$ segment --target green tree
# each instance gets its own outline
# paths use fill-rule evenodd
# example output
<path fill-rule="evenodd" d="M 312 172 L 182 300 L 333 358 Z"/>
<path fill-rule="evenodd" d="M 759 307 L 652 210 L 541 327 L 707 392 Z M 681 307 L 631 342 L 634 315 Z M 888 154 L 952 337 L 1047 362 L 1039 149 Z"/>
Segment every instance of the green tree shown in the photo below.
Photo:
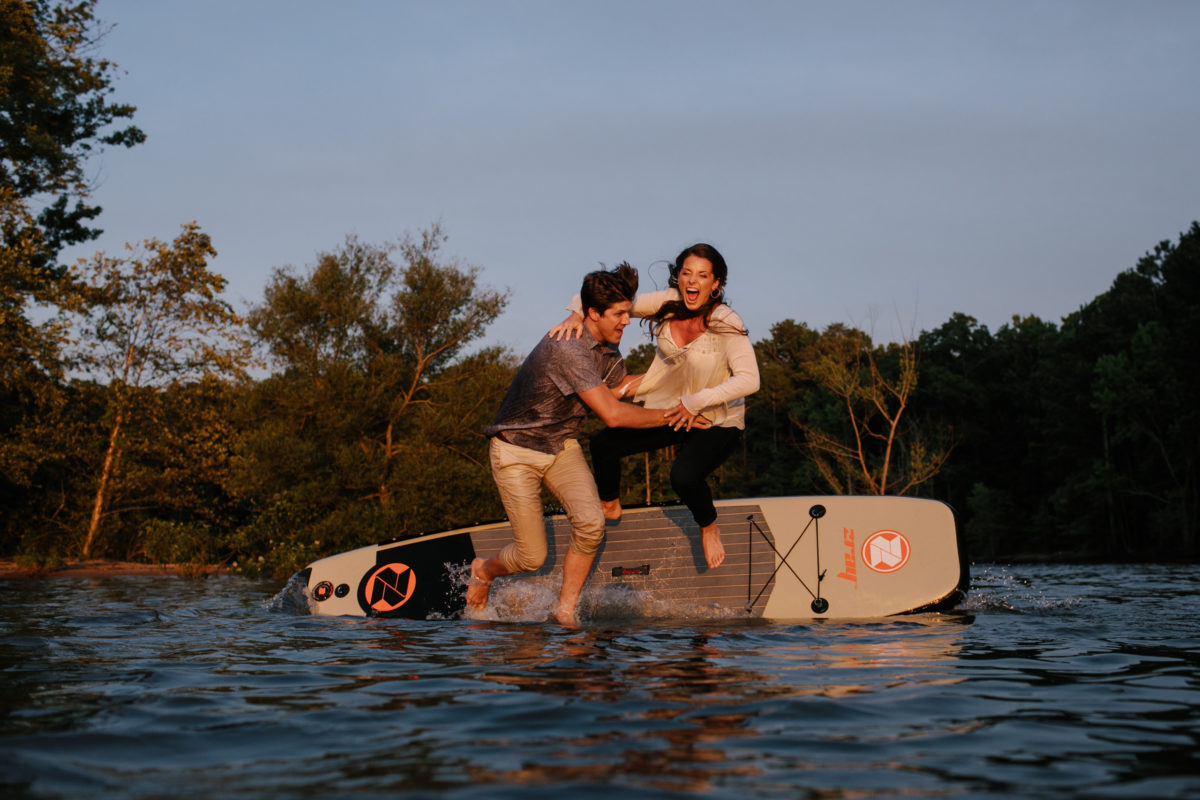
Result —
<path fill-rule="evenodd" d="M 36 199 L 51 199 L 37 218 L 40 254 L 32 262 L 40 269 L 47 269 L 62 247 L 94 239 L 100 232 L 86 226 L 101 210 L 86 203 L 90 187 L 85 167 L 88 158 L 107 146 L 131 147 L 145 140 L 145 134 L 135 126 L 125 124 L 137 110 L 132 105 L 110 102 L 118 66 L 95 55 L 106 29 L 95 18 L 96 0 L 51 3 L 46 0 L 0 0 L 0 195 L 7 203 L 26 203 Z M 20 238 L 21 229 L 5 233 Z"/>
<path fill-rule="evenodd" d="M 106 407 L 104 388 L 88 381 L 73 381 L 65 385 L 44 381 L 49 387 L 26 405 L 28 414 L 0 440 L 0 469 L 6 513 L 0 516 L 0 553 L 39 562 L 58 563 L 78 553 L 79 531 L 86 518 L 79 510 L 94 487 L 94 466 L 98 460 L 98 443 L 103 436 L 102 423 Z"/>
<path fill-rule="evenodd" d="M 115 512 L 106 519 L 104 538 L 106 552 L 124 557 L 183 563 L 215 560 L 228 531 L 243 521 L 242 509 L 235 500 L 231 480 L 233 458 L 239 437 L 232 411 L 243 386 L 209 373 L 196 380 L 178 380 L 161 387 L 148 387 L 139 392 L 123 427 L 120 481 L 114 481 L 108 505 Z M 162 541 L 177 533 L 180 539 L 178 547 Z"/>
<path fill-rule="evenodd" d="M 107 445 L 97 479 L 94 499 L 82 552 L 85 558 L 91 554 L 104 518 L 123 449 L 131 443 L 125 433 L 129 416 L 147 412 L 154 404 L 151 390 L 210 375 L 238 375 L 248 363 L 248 348 L 238 331 L 240 320 L 220 295 L 226 284 L 225 278 L 208 270 L 208 260 L 216 255 L 209 238 L 195 223 L 189 223 L 170 245 L 151 238 L 138 249 L 128 247 L 128 258 L 112 258 L 100 253 L 78 265 L 78 279 L 92 291 L 95 301 L 80 328 L 81 346 L 77 354 L 80 368 L 106 381 L 108 397 Z"/>
<path fill-rule="evenodd" d="M 825 330 L 804 367 L 813 381 L 835 398 L 843 413 L 839 425 L 817 425 L 797 420 L 806 437 L 815 464 L 830 487 L 837 493 L 905 494 L 935 476 L 948 457 L 952 446 L 943 438 L 922 429 L 909 411 L 918 380 L 918 344 L 908 341 L 876 348 L 867 333 L 835 323 Z"/>
<path fill-rule="evenodd" d="M 1076 430 L 1062 432 L 1073 467 L 1058 487 L 1056 495 L 1078 524 L 1107 533 L 1108 547 L 1113 554 L 1193 556 L 1200 550 L 1200 488 L 1197 484 L 1200 461 L 1200 416 L 1195 399 L 1200 391 L 1193 348 L 1200 333 L 1200 223 L 1194 223 L 1175 243 L 1161 242 L 1132 268 L 1118 275 L 1109 290 L 1063 321 L 1071 358 L 1077 366 L 1077 391 L 1070 397 Z M 1088 498 L 1104 497 L 1104 503 L 1088 502 Z"/>
<path fill-rule="evenodd" d="M 821 493 L 826 490 L 825 482 L 809 453 L 803 429 L 806 425 L 829 429 L 840 421 L 840 409 L 832 397 L 813 380 L 808 365 L 815 359 L 821 335 L 803 323 L 785 319 L 770 328 L 770 337 L 755 344 L 761 379 L 760 388 L 747 407 L 747 449 L 752 492 L 768 496 Z"/>
<path fill-rule="evenodd" d="M 101 210 L 87 202 L 91 187 L 86 169 L 89 157 L 109 146 L 130 147 L 144 140 L 143 132 L 128 123 L 136 109 L 111 100 L 117 65 L 95 56 L 104 30 L 94 17 L 95 0 L 62 3 L 39 0 L 0 0 L 0 462 L 6 464 L 0 477 L 0 502 L 9 508 L 22 507 L 37 491 L 37 475 L 57 473 L 55 450 L 37 449 L 23 437 L 45 428 L 44 418 L 56 417 L 71 398 L 62 395 L 60 351 L 64 327 L 60 309 L 77 307 L 84 299 L 65 268 L 54 263 L 62 247 L 87 241 L 100 234 L 91 225 Z M 37 451 L 48 463 L 41 471 L 28 458 Z"/>
<path fill-rule="evenodd" d="M 486 462 L 486 443 L 479 432 L 489 421 L 516 367 L 503 350 L 466 351 L 506 305 L 506 295 L 478 285 L 479 268 L 444 259 L 440 252 L 446 238 L 439 225 L 386 246 L 369 245 L 349 236 L 340 249 L 322 255 L 304 274 L 289 268 L 275 271 L 263 301 L 249 313 L 251 329 L 276 372 L 259 383 L 248 402 L 245 447 L 238 466 L 238 483 L 247 498 L 271 514 L 240 532 L 237 547 L 244 552 L 292 541 L 297 559 L 317 540 L 322 548 L 352 544 L 352 537 L 477 521 L 484 510 L 497 508 Z M 289 530 L 303 530 L 303 541 L 289 539 Z"/>
<path fill-rule="evenodd" d="M 405 473 L 395 467 L 410 439 L 401 436 L 399 425 L 414 407 L 434 405 L 438 396 L 444 396 L 453 378 L 445 369 L 456 362 L 466 345 L 482 336 L 507 303 L 506 295 L 477 286 L 479 268 L 437 263 L 437 254 L 446 238 L 436 224 L 418 238 L 404 237 L 398 249 L 405 265 L 398 289 L 391 297 L 389 306 L 370 331 L 368 346 L 372 359 L 373 386 L 380 401 L 382 430 L 372 438 L 378 473 L 377 499 L 386 505 L 392 497 L 397 479 Z"/>
<path fill-rule="evenodd" d="M 51 310 L 44 314 L 41 322 L 34 322 L 30 316 L 34 308 L 52 309 L 61 296 L 62 280 L 37 268 L 43 252 L 42 236 L 24 204 L 16 200 L 12 189 L 0 188 L 0 267 L 0 388 L 9 398 L 10 413 L 19 413 L 19 405 L 13 402 L 21 392 L 34 383 L 40 374 L 58 378 L 61 374 L 58 354 L 64 328 L 61 319 Z"/>
<path fill-rule="evenodd" d="M 939 329 L 922 335 L 921 406 L 954 425 L 962 440 L 952 463 L 935 478 L 934 493 L 964 510 L 971 552 L 978 557 L 1162 558 L 1195 557 L 1200 549 L 1197 532 L 1200 413 L 1194 399 L 1200 391 L 1192 345 L 1200 335 L 1200 225 L 1194 224 L 1174 243 L 1165 241 L 1115 278 L 1110 288 L 1065 318 L 1060 326 L 1032 317 L 1016 317 L 993 336 L 967 316 L 957 315 Z"/>
<path fill-rule="evenodd" d="M 393 497 L 397 463 L 410 441 L 399 428 L 414 410 L 433 404 L 446 370 L 501 312 L 507 296 L 477 286 L 479 268 L 439 262 L 438 252 L 446 238 L 436 224 L 416 238 L 407 235 L 396 245 L 372 246 L 350 237 L 338 252 L 323 254 L 308 275 L 298 276 L 288 269 L 278 270 L 266 290 L 265 302 L 251 311 L 249 324 L 277 367 L 282 367 L 287 391 L 300 406 L 289 410 L 292 417 L 331 432 L 348 460 L 356 462 L 352 484 L 355 495 L 387 504 Z M 397 266 L 390 256 L 398 250 L 404 266 Z"/>
<path fill-rule="evenodd" d="M 943 326 L 921 334 L 922 381 L 914 401 L 931 417 L 955 432 L 954 456 L 931 482 L 930 492 L 954 506 L 962 518 L 973 556 L 991 558 L 1036 552 L 1052 540 L 1045 536 L 1055 512 L 1051 502 L 1053 438 L 1047 433 L 1050 420 L 1067 389 L 1058 367 L 1060 340 L 1058 328 L 1035 317 L 1014 318 L 993 335 L 969 315 L 955 314 Z"/>

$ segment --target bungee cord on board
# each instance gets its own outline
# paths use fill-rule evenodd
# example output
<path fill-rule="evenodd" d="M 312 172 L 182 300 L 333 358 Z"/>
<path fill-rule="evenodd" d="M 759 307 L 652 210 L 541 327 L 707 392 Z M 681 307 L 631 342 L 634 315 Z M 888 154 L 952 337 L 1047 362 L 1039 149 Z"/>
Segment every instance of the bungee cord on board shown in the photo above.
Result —
<path fill-rule="evenodd" d="M 751 599 L 753 584 L 751 560 L 747 560 L 747 600 L 744 610 L 749 613 L 768 587 L 781 567 L 785 566 L 813 598 L 811 606 L 814 613 L 821 614 L 828 610 L 829 604 L 820 594 L 821 585 L 826 573 L 820 566 L 819 525 L 818 520 L 825 515 L 825 507 L 817 503 L 809 509 L 810 520 L 785 554 L 781 554 L 772 541 L 756 522 L 753 514 L 747 516 L 748 551 L 752 549 L 754 532 L 756 531 L 780 560 L 763 583 L 757 594 Z M 816 552 L 816 589 L 815 593 L 787 560 L 793 551 L 811 528 L 813 529 Z"/>

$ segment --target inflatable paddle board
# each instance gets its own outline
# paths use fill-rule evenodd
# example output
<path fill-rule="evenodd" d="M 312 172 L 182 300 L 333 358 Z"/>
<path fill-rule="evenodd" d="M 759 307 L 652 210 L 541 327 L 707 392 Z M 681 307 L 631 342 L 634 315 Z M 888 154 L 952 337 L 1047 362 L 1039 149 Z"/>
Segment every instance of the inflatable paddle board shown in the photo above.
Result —
<path fill-rule="evenodd" d="M 707 609 L 717 616 L 735 615 L 780 620 L 827 618 L 869 618 L 950 609 L 964 598 L 970 582 L 956 517 L 949 506 L 934 500 L 889 496 L 797 496 L 715 501 L 727 558 L 717 569 L 706 568 L 698 528 L 683 505 L 626 508 L 619 524 L 610 522 L 581 599 L 581 615 L 587 618 L 589 595 L 626 588 L 666 609 Z M 454 618 L 464 615 L 465 583 L 473 557 L 490 557 L 512 539 L 507 521 L 389 540 L 320 559 L 299 572 L 313 614 L 410 618 Z M 549 555 L 540 571 L 495 579 L 488 604 L 497 603 L 503 587 L 539 582 L 557 589 L 570 529 L 564 515 L 545 516 Z"/>

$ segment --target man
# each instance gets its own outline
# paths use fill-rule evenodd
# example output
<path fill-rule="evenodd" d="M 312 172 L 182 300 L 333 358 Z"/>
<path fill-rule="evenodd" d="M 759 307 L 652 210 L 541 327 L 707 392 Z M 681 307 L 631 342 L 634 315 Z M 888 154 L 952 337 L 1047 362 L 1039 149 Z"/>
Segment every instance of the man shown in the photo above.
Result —
<path fill-rule="evenodd" d="M 494 421 L 483 433 L 491 438 L 490 457 L 493 475 L 513 532 L 513 541 L 489 559 L 477 558 L 471 564 L 466 603 L 476 609 L 486 607 L 491 583 L 496 577 L 540 569 L 548 555 L 540 490 L 544 484 L 560 501 L 572 528 L 569 547 L 563 561 L 563 581 L 555 617 L 560 624 L 574 626 L 580 593 L 603 538 L 605 522 L 595 482 L 576 437 L 590 409 L 608 426 L 647 428 L 686 423 L 664 409 L 649 409 L 619 401 L 634 390 L 641 377 L 627 376 L 618 348 L 638 285 L 637 271 L 625 263 L 610 271 L 599 270 L 586 275 L 580 293 L 585 316 L 583 333 L 577 338 L 544 338 L 527 357 L 509 388 Z"/>

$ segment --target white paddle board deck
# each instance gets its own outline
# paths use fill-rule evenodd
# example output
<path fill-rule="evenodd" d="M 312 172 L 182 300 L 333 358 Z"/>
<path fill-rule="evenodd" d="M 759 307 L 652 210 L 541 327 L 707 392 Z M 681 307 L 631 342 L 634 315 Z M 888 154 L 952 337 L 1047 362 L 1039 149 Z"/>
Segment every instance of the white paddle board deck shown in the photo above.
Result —
<path fill-rule="evenodd" d="M 726 558 L 720 567 L 710 570 L 705 563 L 698 530 L 685 506 L 627 508 L 619 524 L 610 523 L 580 604 L 584 617 L 595 596 L 625 589 L 651 599 L 657 609 L 696 609 L 717 616 L 737 615 L 782 620 L 825 618 L 871 618 L 951 608 L 964 598 L 970 580 L 956 519 L 951 509 L 939 501 L 892 496 L 808 496 L 716 501 Z M 310 609 L 315 614 L 411 618 L 454 618 L 464 614 L 465 580 L 473 557 L 490 557 L 512 539 L 507 521 L 381 542 L 318 560 L 299 573 L 306 583 Z M 549 554 L 541 570 L 494 581 L 491 602 L 500 603 L 506 587 L 547 585 L 556 593 L 570 530 L 563 514 L 545 517 Z"/>

